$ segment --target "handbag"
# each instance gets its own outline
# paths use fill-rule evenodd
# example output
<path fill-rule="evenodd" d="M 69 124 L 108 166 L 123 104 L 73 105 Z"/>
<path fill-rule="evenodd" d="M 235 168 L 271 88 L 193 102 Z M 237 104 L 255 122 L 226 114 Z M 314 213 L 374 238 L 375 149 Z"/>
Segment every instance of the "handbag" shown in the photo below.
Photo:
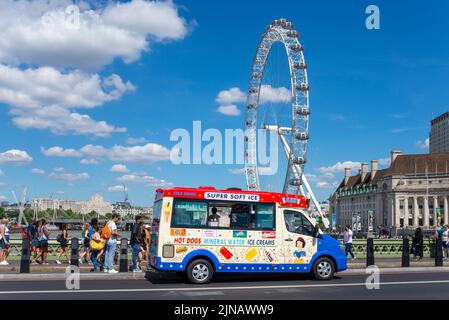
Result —
<path fill-rule="evenodd" d="M 97 242 L 93 240 L 91 240 L 90 245 L 91 249 L 94 250 L 101 250 L 103 249 L 105 244 L 103 239 L 101 239 L 100 242 Z"/>

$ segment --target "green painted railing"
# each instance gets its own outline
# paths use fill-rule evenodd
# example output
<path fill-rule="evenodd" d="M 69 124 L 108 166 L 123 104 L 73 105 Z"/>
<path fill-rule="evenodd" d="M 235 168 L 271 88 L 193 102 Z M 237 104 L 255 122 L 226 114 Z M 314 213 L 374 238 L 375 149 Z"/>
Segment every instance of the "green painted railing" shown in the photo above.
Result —
<path fill-rule="evenodd" d="M 402 255 L 403 243 L 403 239 L 374 239 L 374 252 L 375 258 L 400 258 Z M 366 239 L 353 239 L 353 251 L 357 257 L 366 257 L 367 241 Z M 423 248 L 423 253 L 425 257 L 433 256 L 434 248 L 435 244 L 433 239 L 428 238 L 424 239 Z M 344 251 L 343 240 L 340 240 L 341 246 Z M 411 251 L 411 240 L 409 240 L 409 247 Z"/>
<path fill-rule="evenodd" d="M 400 258 L 402 255 L 402 245 L 403 247 L 402 239 L 374 239 L 374 246 L 375 258 Z M 353 239 L 353 250 L 356 255 L 361 258 L 366 257 L 367 239 Z M 14 260 L 20 258 L 22 244 L 22 240 L 16 239 L 10 241 L 12 249 L 10 259 Z M 425 238 L 424 241 L 424 245 L 423 252 L 425 257 L 433 256 L 434 248 L 434 239 Z M 48 259 L 54 259 L 56 256 L 56 251 L 60 244 L 55 240 L 49 240 L 49 247 L 51 250 L 48 255 Z M 342 248 L 344 250 L 343 240 L 339 240 Z M 80 243 L 80 253 L 82 249 L 82 244 Z M 70 253 L 70 239 L 69 241 L 69 255 Z M 128 247 L 128 253 L 132 252 Z M 409 242 L 411 249 L 411 239 Z"/>

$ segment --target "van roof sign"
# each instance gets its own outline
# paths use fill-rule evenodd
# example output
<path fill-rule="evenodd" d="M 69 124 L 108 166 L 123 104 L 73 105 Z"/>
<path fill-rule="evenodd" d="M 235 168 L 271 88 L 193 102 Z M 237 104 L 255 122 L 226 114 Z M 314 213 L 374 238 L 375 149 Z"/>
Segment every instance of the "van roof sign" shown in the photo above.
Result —
<path fill-rule="evenodd" d="M 281 193 L 260 191 L 232 190 L 219 190 L 209 186 L 207 187 L 192 188 L 186 187 L 177 187 L 166 189 L 157 188 L 156 192 L 155 201 L 159 200 L 163 197 L 185 198 L 194 199 L 216 200 L 225 201 L 233 201 L 271 203 L 275 202 L 284 207 L 291 207 L 308 208 L 308 201 L 303 195 L 285 194 Z"/>

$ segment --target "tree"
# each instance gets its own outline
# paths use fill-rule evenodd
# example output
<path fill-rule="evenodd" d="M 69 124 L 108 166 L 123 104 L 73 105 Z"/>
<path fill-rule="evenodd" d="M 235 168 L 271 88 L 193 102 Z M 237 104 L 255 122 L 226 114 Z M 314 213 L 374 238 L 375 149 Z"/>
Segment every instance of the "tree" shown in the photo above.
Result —
<path fill-rule="evenodd" d="M 6 217 L 5 214 L 5 213 L 4 209 L 0 207 L 0 219 L 2 219 Z"/>

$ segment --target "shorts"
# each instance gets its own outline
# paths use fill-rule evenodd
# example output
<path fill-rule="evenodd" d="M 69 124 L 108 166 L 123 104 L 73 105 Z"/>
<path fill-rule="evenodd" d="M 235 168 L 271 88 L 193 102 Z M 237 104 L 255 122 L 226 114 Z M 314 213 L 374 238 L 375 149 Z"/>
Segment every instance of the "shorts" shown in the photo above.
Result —
<path fill-rule="evenodd" d="M 39 241 L 39 248 L 42 250 L 46 250 L 44 251 L 48 250 L 48 240 L 43 240 Z"/>
<path fill-rule="evenodd" d="M 449 249 L 449 243 L 448 242 L 444 242 L 443 240 L 442 244 L 443 248 L 447 249 L 448 247 Z"/>
<path fill-rule="evenodd" d="M 85 239 L 83 244 L 85 248 L 90 248 L 90 242 L 88 238 L 86 242 L 86 239 Z"/>
<path fill-rule="evenodd" d="M 0 240 L 0 247 L 3 249 L 9 249 L 11 246 L 9 242 L 9 240 L 7 244 L 6 244 L 4 239 Z"/>
<path fill-rule="evenodd" d="M 65 240 L 60 242 L 60 247 L 63 249 L 67 248 L 68 246 L 67 240 L 66 242 Z"/>

